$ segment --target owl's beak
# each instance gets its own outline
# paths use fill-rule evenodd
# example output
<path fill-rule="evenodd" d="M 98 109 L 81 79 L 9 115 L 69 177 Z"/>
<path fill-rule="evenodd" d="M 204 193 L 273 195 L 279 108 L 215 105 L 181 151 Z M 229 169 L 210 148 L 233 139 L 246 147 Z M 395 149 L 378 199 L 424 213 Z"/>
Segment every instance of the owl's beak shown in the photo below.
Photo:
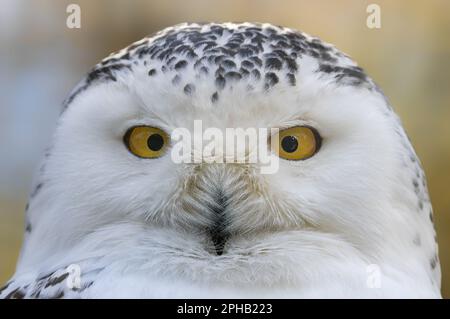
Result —
<path fill-rule="evenodd" d="M 213 213 L 214 222 L 209 230 L 211 237 L 213 243 L 215 248 L 216 254 L 219 256 L 223 254 L 224 248 L 230 234 L 228 233 L 226 225 L 227 222 L 225 213 L 227 205 L 227 199 L 223 192 L 219 191 L 216 195 L 216 205 L 210 208 Z"/>

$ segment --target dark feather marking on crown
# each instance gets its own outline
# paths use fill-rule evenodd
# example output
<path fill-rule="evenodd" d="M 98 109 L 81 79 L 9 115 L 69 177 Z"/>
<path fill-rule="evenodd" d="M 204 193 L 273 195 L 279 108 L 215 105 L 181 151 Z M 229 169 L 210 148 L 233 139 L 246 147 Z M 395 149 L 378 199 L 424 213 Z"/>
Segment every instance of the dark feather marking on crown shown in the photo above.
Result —
<path fill-rule="evenodd" d="M 376 86 L 359 67 L 341 62 L 345 56 L 336 49 L 316 38 L 310 38 L 299 32 L 266 24 L 239 24 L 232 27 L 226 24 L 186 24 L 168 28 L 159 32 L 153 37 L 147 37 L 110 56 L 97 65 L 74 91 L 65 102 L 65 108 L 79 94 L 94 84 L 100 82 L 117 81 L 117 74 L 125 70 L 133 73 L 135 65 L 148 65 L 148 75 L 156 79 L 159 75 L 154 65 L 158 64 L 163 72 L 174 72 L 173 78 L 178 80 L 180 74 L 187 68 L 192 68 L 199 75 L 215 74 L 214 79 L 218 90 L 222 90 L 232 82 L 249 79 L 249 74 L 253 75 L 252 81 L 261 81 L 265 90 L 283 81 L 290 86 L 297 86 L 297 73 L 300 67 L 299 63 L 304 56 L 315 57 L 319 66 L 316 71 L 324 76 L 329 76 L 337 85 L 354 86 L 364 86 L 369 89 L 376 90 Z M 173 81 L 176 85 L 179 81 Z"/>

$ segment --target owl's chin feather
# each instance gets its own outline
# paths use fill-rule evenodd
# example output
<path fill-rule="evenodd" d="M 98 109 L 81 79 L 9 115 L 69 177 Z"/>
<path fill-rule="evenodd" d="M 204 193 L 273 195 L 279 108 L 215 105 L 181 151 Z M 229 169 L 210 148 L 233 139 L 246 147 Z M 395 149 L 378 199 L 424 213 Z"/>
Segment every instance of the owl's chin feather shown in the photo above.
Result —
<path fill-rule="evenodd" d="M 229 237 L 226 222 L 226 209 L 228 205 L 228 198 L 220 188 L 216 193 L 215 198 L 215 205 L 209 209 L 213 212 L 214 219 L 214 223 L 209 230 L 214 247 L 215 253 L 219 256 L 223 254 L 225 245 Z"/>
<path fill-rule="evenodd" d="M 215 253 L 219 256 L 221 256 L 223 254 L 225 245 L 227 241 L 228 238 L 224 237 L 220 235 L 212 234 L 212 240 L 214 245 Z"/>

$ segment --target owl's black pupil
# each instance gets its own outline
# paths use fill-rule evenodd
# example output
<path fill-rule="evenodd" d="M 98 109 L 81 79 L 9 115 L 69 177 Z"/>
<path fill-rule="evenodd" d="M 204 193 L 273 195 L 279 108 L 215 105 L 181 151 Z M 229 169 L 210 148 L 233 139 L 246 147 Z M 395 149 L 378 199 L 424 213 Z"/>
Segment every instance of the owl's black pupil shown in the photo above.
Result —
<path fill-rule="evenodd" d="M 287 136 L 283 138 L 281 142 L 281 146 L 284 151 L 288 153 L 291 153 L 297 150 L 298 146 L 298 141 L 296 137 L 294 136 Z"/>
<path fill-rule="evenodd" d="M 155 133 L 155 134 L 150 135 L 147 141 L 147 144 L 150 150 L 155 151 L 159 151 L 163 147 L 164 141 L 163 137 L 159 134 Z"/>

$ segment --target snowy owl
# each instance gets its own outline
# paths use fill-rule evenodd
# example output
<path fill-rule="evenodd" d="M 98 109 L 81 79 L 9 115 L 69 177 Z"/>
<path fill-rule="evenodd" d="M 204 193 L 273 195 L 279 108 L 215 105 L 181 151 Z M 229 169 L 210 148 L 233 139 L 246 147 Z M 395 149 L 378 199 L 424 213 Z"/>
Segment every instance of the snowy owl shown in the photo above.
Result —
<path fill-rule="evenodd" d="M 25 239 L 15 274 L 1 291 L 2 298 L 419 298 L 440 298 L 440 268 L 430 202 L 423 170 L 398 118 L 380 90 L 356 63 L 332 46 L 304 33 L 268 24 L 212 24 L 179 24 L 135 43 L 101 61 L 72 92 L 66 101 L 53 140 L 38 174 L 27 208 Z M 204 128 L 277 128 L 279 133 L 265 141 L 268 148 L 277 145 L 278 170 L 271 174 L 261 174 L 258 163 L 174 162 L 170 151 L 173 147 L 172 132 L 180 127 L 191 131 L 196 120 L 201 120 Z"/>

